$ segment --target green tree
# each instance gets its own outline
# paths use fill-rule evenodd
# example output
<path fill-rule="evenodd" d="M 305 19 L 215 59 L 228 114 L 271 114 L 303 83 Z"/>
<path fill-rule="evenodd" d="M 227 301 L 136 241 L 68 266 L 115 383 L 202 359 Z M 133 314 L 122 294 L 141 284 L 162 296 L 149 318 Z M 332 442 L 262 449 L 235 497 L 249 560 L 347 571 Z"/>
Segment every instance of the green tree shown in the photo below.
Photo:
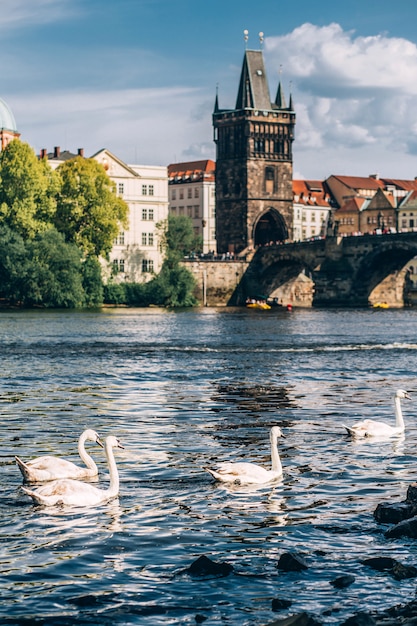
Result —
<path fill-rule="evenodd" d="M 179 216 L 169 215 L 167 223 L 158 226 L 162 232 L 161 240 L 165 244 L 166 252 L 170 257 L 182 258 L 187 255 L 193 252 L 200 252 L 202 249 L 202 238 L 194 234 L 192 219 L 187 216 Z"/>
<path fill-rule="evenodd" d="M 5 224 L 25 238 L 33 238 L 37 233 L 47 230 L 51 226 L 56 207 L 55 196 L 57 189 L 58 180 L 56 175 L 46 163 L 38 160 L 32 148 L 26 143 L 13 139 L 0 154 L 0 223 Z"/>
<path fill-rule="evenodd" d="M 121 227 L 127 227 L 128 205 L 116 195 L 114 184 L 106 173 L 102 165 L 93 159 L 86 159 L 79 156 L 60 165 L 57 169 L 61 182 L 54 222 L 57 229 L 63 233 L 67 242 L 76 243 L 83 251 L 85 255 L 107 256 Z"/>
<path fill-rule="evenodd" d="M 24 297 L 26 276 L 29 270 L 30 263 L 25 243 L 21 235 L 11 230 L 8 226 L 4 224 L 0 226 L 0 298 L 8 303 L 13 305 L 21 303 Z"/>
<path fill-rule="evenodd" d="M 93 256 L 88 256 L 84 261 L 82 265 L 82 281 L 85 297 L 84 305 L 88 307 L 96 307 L 102 305 L 103 302 L 104 290 L 101 267 L 97 258 Z"/>
<path fill-rule="evenodd" d="M 40 305 L 47 307 L 62 307 L 67 308 L 82 307 L 85 303 L 85 296 L 82 281 L 81 251 L 76 245 L 66 243 L 62 234 L 53 229 L 41 234 L 28 243 L 28 254 L 30 262 L 25 278 L 23 303 L 27 306 Z"/>

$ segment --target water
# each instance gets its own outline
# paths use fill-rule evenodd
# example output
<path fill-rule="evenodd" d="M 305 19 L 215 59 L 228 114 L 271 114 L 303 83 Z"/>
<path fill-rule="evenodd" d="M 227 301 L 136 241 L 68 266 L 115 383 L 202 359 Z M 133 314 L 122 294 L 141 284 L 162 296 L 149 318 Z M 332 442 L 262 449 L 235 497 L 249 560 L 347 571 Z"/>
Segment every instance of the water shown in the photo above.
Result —
<path fill-rule="evenodd" d="M 397 388 L 417 391 L 417 310 L 331 310 L 259 311 L 216 309 L 176 312 L 128 309 L 99 312 L 9 311 L 0 312 L 2 363 L 0 454 L 1 471 L 0 622 L 7 624 L 138 624 L 142 625 L 195 624 L 261 625 L 304 610 L 330 624 L 339 624 L 358 610 L 380 610 L 414 598 L 415 580 L 396 581 L 385 572 L 375 572 L 360 563 L 364 557 L 386 555 L 415 566 L 417 547 L 411 539 L 385 540 L 384 527 L 374 523 L 373 512 L 379 502 L 404 500 L 407 486 L 417 479 L 415 456 L 417 439 L 416 400 L 403 403 L 407 432 L 403 440 L 355 444 L 345 436 L 342 424 L 373 416 L 394 422 L 392 395 Z M 126 449 L 115 452 L 121 481 L 119 499 L 91 509 L 36 507 L 20 488 L 22 480 L 13 455 L 27 459 L 44 454 L 56 454 L 77 462 L 76 441 L 85 427 L 95 428 L 103 438 L 110 433 L 120 438 Z M 220 486 L 202 468 L 222 460 L 250 460 L 269 465 L 268 429 L 275 423 L 281 426 L 286 437 L 278 442 L 285 474 L 281 483 L 259 487 Z M 201 555 L 233 566 L 233 573 L 223 578 L 190 576 L 185 570 Z M 280 555 L 289 550 L 302 554 L 310 568 L 300 573 L 285 573 L 276 569 Z M 100 467 L 99 487 L 109 485 L 103 452 L 91 442 L 87 446 Z M 354 574 L 355 582 L 347 589 L 336 589 L 329 583 L 343 573 Z M 274 613 L 271 600 L 279 598 L 293 602 L 289 608 Z"/>

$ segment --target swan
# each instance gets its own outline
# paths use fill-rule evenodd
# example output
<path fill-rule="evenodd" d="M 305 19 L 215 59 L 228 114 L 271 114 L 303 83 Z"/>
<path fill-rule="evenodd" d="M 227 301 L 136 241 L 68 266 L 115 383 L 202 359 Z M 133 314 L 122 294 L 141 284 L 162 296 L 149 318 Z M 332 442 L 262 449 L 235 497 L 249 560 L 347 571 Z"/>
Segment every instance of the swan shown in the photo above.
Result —
<path fill-rule="evenodd" d="M 93 477 L 99 473 L 97 467 L 91 456 L 86 452 L 84 443 L 88 440 L 96 442 L 102 447 L 104 447 L 97 433 L 91 429 L 87 429 L 80 435 L 78 443 L 78 451 L 80 457 L 87 467 L 80 467 L 69 461 L 53 456 L 41 456 L 27 462 L 25 462 L 16 456 L 15 459 L 25 481 L 30 482 L 44 482 L 59 479 L 68 478 L 79 479 Z"/>
<path fill-rule="evenodd" d="M 119 478 L 113 452 L 113 448 L 123 448 L 123 446 L 115 436 L 108 436 L 105 440 L 105 451 L 110 474 L 110 484 L 107 490 L 99 489 L 93 485 L 76 480 L 70 479 L 66 479 L 56 480 L 42 486 L 35 490 L 32 490 L 22 486 L 22 490 L 33 499 L 36 503 L 47 506 L 61 505 L 80 506 L 92 506 L 106 502 L 118 496 L 119 490 Z"/>
<path fill-rule="evenodd" d="M 262 484 L 282 477 L 282 466 L 277 446 L 277 441 L 279 437 L 284 436 L 279 426 L 273 426 L 270 431 L 271 453 L 271 469 L 268 470 L 263 467 L 253 463 L 247 462 L 226 462 L 220 463 L 215 470 L 204 466 L 204 469 L 212 475 L 217 481 L 230 483 L 247 484 Z"/>
<path fill-rule="evenodd" d="M 350 427 L 343 424 L 349 435 L 355 438 L 370 437 L 388 437 L 404 433 L 405 428 L 401 406 L 401 399 L 410 399 L 409 395 L 405 390 L 399 389 L 394 393 L 394 401 L 396 421 L 395 427 L 383 422 L 367 419 L 360 422 Z"/>

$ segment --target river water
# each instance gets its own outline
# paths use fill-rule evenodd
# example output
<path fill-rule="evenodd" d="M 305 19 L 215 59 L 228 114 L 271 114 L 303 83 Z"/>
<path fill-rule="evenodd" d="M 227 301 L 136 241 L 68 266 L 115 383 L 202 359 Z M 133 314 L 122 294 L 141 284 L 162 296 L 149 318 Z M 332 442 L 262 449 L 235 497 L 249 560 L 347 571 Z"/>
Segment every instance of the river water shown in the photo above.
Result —
<path fill-rule="evenodd" d="M 263 625 L 303 610 L 330 624 L 339 624 L 359 610 L 381 610 L 414 598 L 415 579 L 397 581 L 386 572 L 373 571 L 360 562 L 368 556 L 391 556 L 404 564 L 417 565 L 417 546 L 412 539 L 387 540 L 372 515 L 379 502 L 404 500 L 408 484 L 417 480 L 417 394 L 417 310 L 285 310 L 206 309 L 171 312 L 154 309 L 116 309 L 97 312 L 9 311 L 0 312 L 2 363 L 0 454 L 1 469 L 0 622 L 7 624 L 61 624 L 142 625 L 195 624 Z M 28 459 L 44 454 L 60 455 L 81 464 L 76 448 L 78 435 L 87 427 L 96 429 L 103 438 L 114 433 L 126 448 L 115 451 L 120 478 L 120 498 L 93 508 L 38 507 L 21 489 L 22 479 L 13 455 Z M 203 468 L 224 460 L 249 460 L 269 466 L 269 427 L 279 424 L 286 438 L 278 441 L 285 476 L 279 483 L 258 487 L 218 485 Z M 394 422 L 393 395 L 397 387 L 411 391 L 412 401 L 402 401 L 407 436 L 391 441 L 354 443 L 345 435 L 342 424 L 374 416 Z M 194 576 L 185 570 L 202 555 L 234 567 L 228 577 Z M 302 555 L 309 568 L 301 572 L 283 572 L 276 567 L 281 554 L 292 551 Z M 87 446 L 99 465 L 98 487 L 107 488 L 108 476 L 103 450 L 91 443 Z M 348 588 L 336 589 L 330 582 L 342 574 L 352 574 L 356 579 Z M 274 611 L 271 602 L 284 599 L 292 606 Z"/>

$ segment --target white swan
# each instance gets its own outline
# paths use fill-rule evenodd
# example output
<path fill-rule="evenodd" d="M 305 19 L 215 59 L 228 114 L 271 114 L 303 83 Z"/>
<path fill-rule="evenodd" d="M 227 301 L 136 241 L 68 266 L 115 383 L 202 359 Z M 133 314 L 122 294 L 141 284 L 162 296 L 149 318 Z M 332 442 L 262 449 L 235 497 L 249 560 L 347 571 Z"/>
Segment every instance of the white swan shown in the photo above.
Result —
<path fill-rule="evenodd" d="M 394 399 L 396 422 L 395 426 L 392 426 L 383 422 L 367 419 L 360 422 L 352 426 L 343 425 L 349 435 L 355 438 L 370 437 L 388 437 L 404 433 L 405 428 L 401 406 L 401 399 L 410 399 L 409 394 L 404 390 L 400 389 L 395 392 Z"/>
<path fill-rule="evenodd" d="M 16 456 L 15 459 L 25 481 L 30 482 L 44 482 L 58 479 L 69 478 L 79 479 L 96 476 L 98 472 L 97 466 L 92 458 L 85 450 L 85 442 L 88 440 L 96 442 L 102 447 L 104 447 L 97 433 L 91 429 L 87 429 L 80 435 L 78 443 L 78 454 L 87 467 L 80 467 L 69 461 L 53 456 L 41 456 L 27 462 L 25 462 Z"/>
<path fill-rule="evenodd" d="M 207 471 L 218 481 L 230 483 L 247 484 L 262 484 L 282 477 L 282 466 L 277 446 L 278 437 L 283 436 L 281 429 L 277 426 L 273 426 L 270 431 L 271 451 L 271 469 L 268 470 L 263 467 L 253 463 L 247 462 L 228 462 L 220 463 L 214 470 L 207 467 L 203 468 Z"/>
<path fill-rule="evenodd" d="M 71 479 L 65 479 L 53 481 L 42 486 L 35 490 L 31 490 L 22 486 L 22 490 L 33 499 L 36 503 L 48 506 L 60 505 L 81 506 L 92 506 L 109 501 L 117 496 L 119 492 L 119 478 L 113 452 L 113 447 L 124 448 L 115 436 L 108 436 L 105 441 L 105 449 L 110 475 L 110 484 L 107 490 L 100 489 L 88 483 Z"/>

